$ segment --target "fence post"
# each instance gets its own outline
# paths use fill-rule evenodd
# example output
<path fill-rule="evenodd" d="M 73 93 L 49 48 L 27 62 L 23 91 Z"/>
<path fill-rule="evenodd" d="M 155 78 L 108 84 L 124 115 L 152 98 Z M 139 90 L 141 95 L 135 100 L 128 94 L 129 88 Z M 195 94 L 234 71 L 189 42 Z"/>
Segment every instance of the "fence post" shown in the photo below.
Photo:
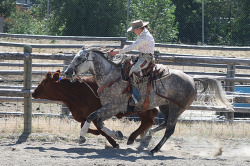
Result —
<path fill-rule="evenodd" d="M 32 59 L 31 55 L 32 51 L 32 47 L 28 45 L 25 45 L 24 48 L 24 81 L 23 90 L 28 91 L 30 92 L 32 85 Z M 32 123 L 32 100 L 31 96 L 27 97 L 24 97 L 24 132 L 25 134 L 29 134 L 31 133 Z"/>
<path fill-rule="evenodd" d="M 4 18 L 0 16 L 0 33 L 3 33 L 4 19 Z"/>
<path fill-rule="evenodd" d="M 125 44 L 126 40 L 127 39 L 123 39 L 121 40 L 121 44 L 120 48 L 123 48 Z"/>
<path fill-rule="evenodd" d="M 160 51 L 154 51 L 155 63 L 159 63 L 158 62 L 160 55 Z"/>
<path fill-rule="evenodd" d="M 235 65 L 229 64 L 227 66 L 227 76 L 225 77 L 230 78 L 228 77 L 233 78 L 235 77 Z M 225 90 L 228 91 L 234 92 L 235 90 L 235 84 L 234 82 L 226 81 L 225 84 Z M 233 120 L 234 118 L 234 113 L 232 112 L 226 112 L 225 114 L 225 118 L 228 120 Z"/>

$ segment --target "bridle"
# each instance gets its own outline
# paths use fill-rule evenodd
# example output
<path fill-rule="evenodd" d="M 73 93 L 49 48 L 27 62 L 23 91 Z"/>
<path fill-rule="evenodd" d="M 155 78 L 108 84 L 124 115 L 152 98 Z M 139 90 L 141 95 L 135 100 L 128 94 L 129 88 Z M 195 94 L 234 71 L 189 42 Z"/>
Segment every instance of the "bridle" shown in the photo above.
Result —
<path fill-rule="evenodd" d="M 74 65 L 75 69 L 76 69 L 82 64 L 86 61 L 92 61 L 94 60 L 89 60 L 88 57 L 89 57 L 89 53 L 87 53 L 87 55 L 83 57 L 82 61 L 76 65 Z"/>
<path fill-rule="evenodd" d="M 87 55 L 83 57 L 84 58 L 80 61 L 82 62 L 76 65 L 74 65 L 75 69 L 73 70 L 75 70 L 82 64 L 87 61 L 93 61 L 92 59 L 90 60 L 89 57 L 90 53 L 87 53 Z M 101 76 L 105 76 L 109 74 L 112 70 L 113 69 L 112 66 L 112 64 L 110 68 L 110 69 L 107 73 L 102 75 L 102 74 L 97 75 L 95 74 L 92 75 Z M 77 76 L 78 78 L 80 77 L 78 76 Z"/>

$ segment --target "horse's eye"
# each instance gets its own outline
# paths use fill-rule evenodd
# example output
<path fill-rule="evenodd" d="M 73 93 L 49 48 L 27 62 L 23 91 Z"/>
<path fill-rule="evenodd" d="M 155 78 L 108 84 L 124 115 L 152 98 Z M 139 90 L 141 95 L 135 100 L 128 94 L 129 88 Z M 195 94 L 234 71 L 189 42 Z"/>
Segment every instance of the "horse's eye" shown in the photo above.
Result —
<path fill-rule="evenodd" d="M 78 61 L 82 61 L 80 60 L 83 58 L 79 57 L 77 59 Z"/>

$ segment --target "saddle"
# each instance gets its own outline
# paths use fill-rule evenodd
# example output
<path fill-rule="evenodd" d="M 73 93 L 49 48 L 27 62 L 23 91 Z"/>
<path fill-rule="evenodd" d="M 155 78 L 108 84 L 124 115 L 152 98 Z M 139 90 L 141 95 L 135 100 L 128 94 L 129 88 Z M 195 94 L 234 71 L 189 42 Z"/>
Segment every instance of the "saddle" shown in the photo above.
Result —
<path fill-rule="evenodd" d="M 155 64 L 154 61 L 150 63 L 147 68 L 143 69 L 142 70 L 142 77 L 139 72 L 137 73 L 133 73 L 138 77 L 138 81 L 137 84 L 144 83 L 146 83 L 151 80 L 156 80 L 165 76 L 170 75 L 169 70 L 165 65 L 159 64 Z M 134 79 L 129 76 L 129 72 L 130 70 L 136 62 L 136 61 L 131 63 L 128 59 L 127 61 L 124 62 L 122 66 L 121 75 L 122 79 L 125 81 L 131 82 L 131 79 Z"/>
<path fill-rule="evenodd" d="M 148 83 L 147 84 L 147 88 L 146 97 L 144 101 L 143 108 L 142 110 L 145 111 L 148 109 L 149 101 L 149 97 L 151 86 L 153 83 L 155 81 L 170 74 L 169 70 L 165 65 L 159 64 L 155 64 L 154 61 L 150 63 L 147 68 L 143 69 L 142 68 L 142 72 L 143 76 L 140 75 L 140 73 L 133 73 L 137 76 L 137 80 L 136 84 Z M 127 87 L 123 92 L 123 94 L 128 93 L 129 93 L 130 100 L 132 100 L 132 81 L 133 83 L 136 82 L 132 80 L 133 78 L 129 76 L 129 72 L 130 70 L 136 62 L 136 61 L 132 63 L 128 60 L 124 62 L 122 66 L 121 75 L 123 80 L 128 82 L 128 86 Z"/>

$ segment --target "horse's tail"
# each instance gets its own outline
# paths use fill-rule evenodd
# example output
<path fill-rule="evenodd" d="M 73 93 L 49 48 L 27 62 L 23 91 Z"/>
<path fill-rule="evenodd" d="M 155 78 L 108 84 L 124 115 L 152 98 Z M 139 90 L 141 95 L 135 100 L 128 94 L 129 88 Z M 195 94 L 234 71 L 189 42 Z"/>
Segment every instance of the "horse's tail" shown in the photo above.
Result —
<path fill-rule="evenodd" d="M 227 109 L 231 111 L 234 111 L 232 105 L 226 97 L 226 94 L 222 87 L 222 85 L 215 79 L 206 77 L 202 77 L 200 78 L 194 78 L 194 80 L 196 84 L 196 89 L 198 89 L 199 82 L 200 84 L 201 82 L 203 89 L 203 90 L 198 93 L 197 98 L 198 101 L 203 101 L 207 103 L 213 103 L 213 105 L 226 108 Z"/>

